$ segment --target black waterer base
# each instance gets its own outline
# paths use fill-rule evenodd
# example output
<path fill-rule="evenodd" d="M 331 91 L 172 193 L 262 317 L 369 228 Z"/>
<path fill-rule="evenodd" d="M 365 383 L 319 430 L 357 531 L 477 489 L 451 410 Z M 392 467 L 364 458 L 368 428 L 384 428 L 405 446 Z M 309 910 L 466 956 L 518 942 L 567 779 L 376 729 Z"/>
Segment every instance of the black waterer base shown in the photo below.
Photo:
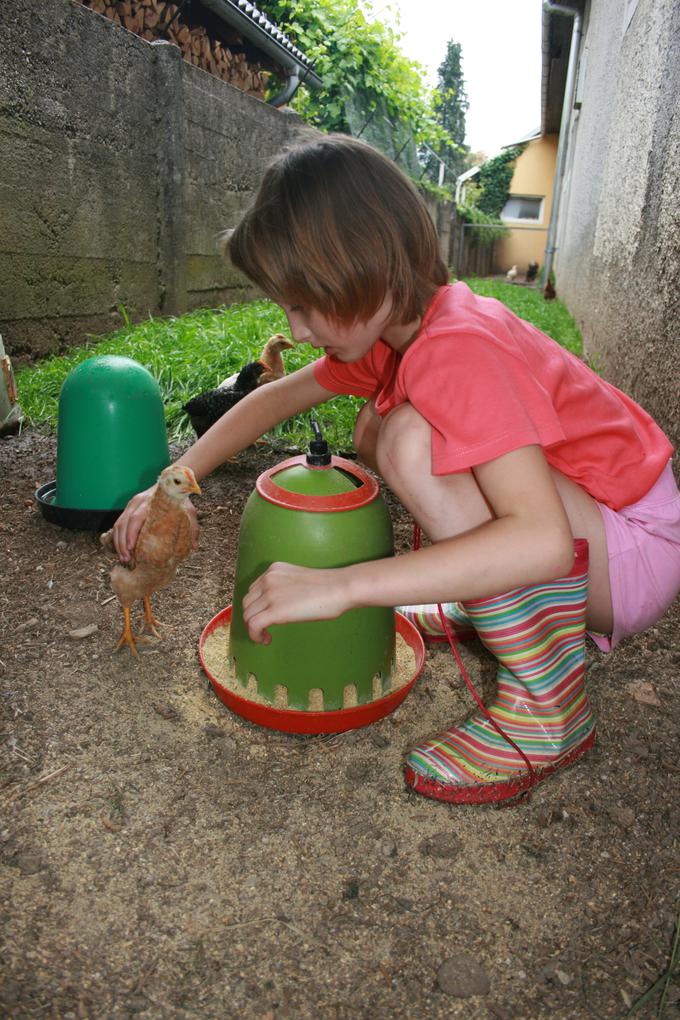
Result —
<path fill-rule="evenodd" d="M 51 481 L 40 487 L 35 494 L 35 498 L 44 519 L 50 523 L 73 530 L 80 530 L 102 532 L 110 529 L 122 512 L 122 509 L 112 510 L 101 510 L 66 508 L 56 505 L 54 501 L 56 496 L 56 481 Z"/>

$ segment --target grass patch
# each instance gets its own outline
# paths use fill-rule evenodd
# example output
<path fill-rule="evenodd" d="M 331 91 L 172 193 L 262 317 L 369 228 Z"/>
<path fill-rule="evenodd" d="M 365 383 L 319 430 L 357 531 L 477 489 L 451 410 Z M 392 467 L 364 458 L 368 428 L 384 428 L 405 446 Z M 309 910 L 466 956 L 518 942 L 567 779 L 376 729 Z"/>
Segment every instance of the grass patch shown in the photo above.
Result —
<path fill-rule="evenodd" d="M 675 926 L 675 932 L 672 945 L 669 964 L 664 973 L 654 983 L 630 1008 L 624 1017 L 629 1018 L 652 1001 L 657 997 L 657 1006 L 655 1016 L 656 1020 L 663 1020 L 671 982 L 678 974 L 678 968 L 680 964 L 680 914 L 677 915 Z"/>
<path fill-rule="evenodd" d="M 57 430 L 59 392 L 68 374 L 85 359 L 108 354 L 130 357 L 148 369 L 160 385 L 170 441 L 178 442 L 195 437 L 190 423 L 181 406 L 193 396 L 217 386 L 221 381 L 258 357 L 266 340 L 276 332 L 289 333 L 285 314 L 269 301 L 258 301 L 217 310 L 202 309 L 176 318 L 150 318 L 135 325 L 128 324 L 105 337 L 91 337 L 85 346 L 75 346 L 19 371 L 16 380 L 22 409 L 30 426 Z M 337 450 L 350 450 L 353 424 L 360 402 L 345 396 L 319 409 L 315 415 L 333 448 Z M 310 418 L 314 416 L 311 411 L 280 425 L 268 435 L 272 444 L 305 449 L 311 437 Z M 318 355 L 312 348 L 303 346 L 283 353 L 288 369 L 292 371 L 314 360 Z"/>
<path fill-rule="evenodd" d="M 269 301 L 257 301 L 216 310 L 203 309 L 174 318 L 150 318 L 134 326 L 127 321 L 123 328 L 103 337 L 90 337 L 86 345 L 73 347 L 17 372 L 20 403 L 30 426 L 57 430 L 59 393 L 66 376 L 86 358 L 107 354 L 128 356 L 146 367 L 158 382 L 162 395 L 170 441 L 178 442 L 193 438 L 193 430 L 181 407 L 189 398 L 212 388 L 248 362 L 256 359 L 269 336 L 279 331 L 289 335 L 285 314 Z M 516 313 L 577 354 L 581 353 L 581 336 L 565 307 L 559 301 L 545 302 L 542 292 L 493 280 L 472 278 L 466 281 L 477 294 L 498 298 Z M 295 417 L 272 430 L 267 437 L 274 446 L 305 449 L 311 437 L 310 418 L 317 418 L 333 451 L 350 451 L 354 421 L 362 401 L 351 397 L 338 397 L 316 410 Z M 301 367 L 319 356 L 311 347 L 301 346 L 283 354 L 289 372 Z"/>

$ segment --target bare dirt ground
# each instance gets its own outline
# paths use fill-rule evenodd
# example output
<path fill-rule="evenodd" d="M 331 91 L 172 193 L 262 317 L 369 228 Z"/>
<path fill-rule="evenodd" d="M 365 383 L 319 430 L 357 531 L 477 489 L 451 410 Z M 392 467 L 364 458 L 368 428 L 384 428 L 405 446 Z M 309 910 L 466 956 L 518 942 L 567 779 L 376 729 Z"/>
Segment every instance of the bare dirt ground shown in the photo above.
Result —
<path fill-rule="evenodd" d="M 154 598 L 165 636 L 134 661 L 126 651 L 113 656 L 122 616 L 108 586 L 110 563 L 93 535 L 46 524 L 32 502 L 36 486 L 54 478 L 55 441 L 31 432 L 0 441 L 0 689 L 4 716 L 0 838 L 1 1016 L 15 1018 L 244 1018 L 248 1020 L 390 1018 L 505 1020 L 618 1018 L 667 968 L 678 907 L 680 796 L 677 605 L 657 626 L 607 657 L 588 649 L 589 689 L 599 721 L 599 744 L 579 764 L 541 785 L 528 801 L 509 809 L 446 807 L 406 791 L 402 778 L 403 753 L 417 740 L 466 715 L 472 705 L 448 650 L 429 650 L 423 674 L 397 714 L 369 727 L 332 737 L 296 737 L 255 727 L 229 712 L 214 695 L 197 659 L 201 628 L 230 601 L 241 510 L 259 472 L 283 458 L 269 449 L 253 449 L 206 481 L 199 504 L 202 546 L 183 567 L 174 584 Z M 492 663 L 477 643 L 462 652 L 473 680 L 489 691 Z M 410 524 L 402 509 L 390 501 L 399 550 L 410 542 Z M 678 982 L 669 989 L 663 1020 L 680 1017 Z M 655 1016 L 658 997 L 634 1016 Z M 68 636 L 92 624 L 97 629 L 86 638 Z"/>

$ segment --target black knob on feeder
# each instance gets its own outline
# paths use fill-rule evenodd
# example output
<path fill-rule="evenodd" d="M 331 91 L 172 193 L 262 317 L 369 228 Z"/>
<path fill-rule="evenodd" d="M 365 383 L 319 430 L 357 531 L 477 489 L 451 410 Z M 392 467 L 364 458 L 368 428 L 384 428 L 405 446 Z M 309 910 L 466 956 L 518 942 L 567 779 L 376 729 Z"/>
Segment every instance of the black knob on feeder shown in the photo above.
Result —
<path fill-rule="evenodd" d="M 311 466 L 327 466 L 331 464 L 331 455 L 327 443 L 323 437 L 319 426 L 316 421 L 312 421 L 311 426 L 314 433 L 314 439 L 310 440 L 309 451 L 306 457 L 306 462 Z"/>

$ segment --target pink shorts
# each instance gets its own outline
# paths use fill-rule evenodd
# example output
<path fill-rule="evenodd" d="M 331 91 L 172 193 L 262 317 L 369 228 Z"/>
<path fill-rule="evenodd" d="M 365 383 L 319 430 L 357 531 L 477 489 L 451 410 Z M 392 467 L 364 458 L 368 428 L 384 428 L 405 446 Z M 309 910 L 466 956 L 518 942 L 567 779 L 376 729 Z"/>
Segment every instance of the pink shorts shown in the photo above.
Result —
<path fill-rule="evenodd" d="M 610 637 L 589 631 L 589 635 L 601 651 L 611 651 L 624 637 L 640 633 L 661 618 L 680 591 L 680 496 L 670 461 L 652 488 L 639 502 L 616 511 L 598 503 L 604 522 L 608 552 L 614 626 Z"/>

